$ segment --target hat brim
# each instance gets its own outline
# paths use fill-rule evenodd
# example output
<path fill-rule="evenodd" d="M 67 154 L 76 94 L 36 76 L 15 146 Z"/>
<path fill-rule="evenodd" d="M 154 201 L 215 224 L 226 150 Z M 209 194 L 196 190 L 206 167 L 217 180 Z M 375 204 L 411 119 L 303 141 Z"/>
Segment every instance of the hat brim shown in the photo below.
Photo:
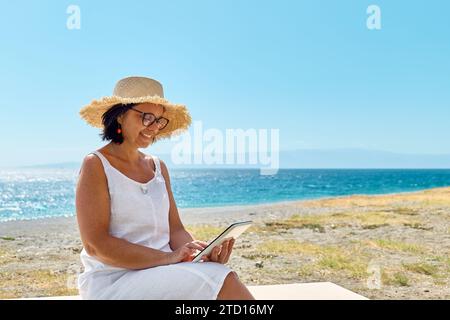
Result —
<path fill-rule="evenodd" d="M 191 117 L 185 105 L 171 103 L 167 100 L 158 96 L 151 96 L 132 98 L 127 98 L 115 96 L 111 96 L 107 97 L 104 97 L 98 100 L 94 100 L 89 104 L 85 106 L 80 110 L 79 115 L 90 125 L 99 128 L 103 128 L 102 119 L 102 115 L 111 107 L 117 104 L 144 103 L 153 103 L 163 105 L 166 109 L 163 116 L 170 120 L 169 121 L 168 125 L 155 136 L 155 141 L 165 138 L 169 138 L 182 133 L 187 130 L 191 123 Z"/>

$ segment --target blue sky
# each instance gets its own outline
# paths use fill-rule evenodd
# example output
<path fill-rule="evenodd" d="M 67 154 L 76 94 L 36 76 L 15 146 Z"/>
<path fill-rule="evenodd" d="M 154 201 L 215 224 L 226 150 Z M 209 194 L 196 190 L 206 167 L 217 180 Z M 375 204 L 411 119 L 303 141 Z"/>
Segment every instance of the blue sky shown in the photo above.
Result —
<path fill-rule="evenodd" d="M 115 81 L 130 74 L 148 76 L 162 81 L 168 100 L 187 105 L 194 120 L 201 120 L 205 129 L 212 128 L 279 128 L 281 150 L 356 148 L 415 154 L 450 154 L 450 40 L 450 3 L 446 1 L 248 1 L 130 1 L 71 1 L 20 1 L 2 2 L 0 10 L 1 59 L 0 64 L 2 100 L 0 106 L 2 113 L 0 129 L 2 154 L 0 166 L 78 161 L 87 153 L 101 146 L 98 129 L 87 126 L 78 116 L 79 109 L 93 99 L 111 94 Z M 377 4 L 381 10 L 382 30 L 367 30 L 367 6 Z M 67 8 L 70 4 L 79 5 L 81 12 L 81 30 L 66 29 Z M 171 141 L 158 143 L 149 153 L 169 153 Z"/>

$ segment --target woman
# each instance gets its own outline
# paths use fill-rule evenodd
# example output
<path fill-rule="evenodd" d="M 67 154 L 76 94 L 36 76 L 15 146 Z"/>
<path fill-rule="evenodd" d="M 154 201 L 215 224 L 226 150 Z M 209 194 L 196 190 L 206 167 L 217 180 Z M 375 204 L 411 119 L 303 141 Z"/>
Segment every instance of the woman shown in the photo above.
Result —
<path fill-rule="evenodd" d="M 82 108 L 80 114 L 89 124 L 103 129 L 102 137 L 110 143 L 84 158 L 76 189 L 76 209 L 83 249 L 80 256 L 85 269 L 77 281 L 83 299 L 253 299 L 252 295 L 229 267 L 225 266 L 231 254 L 234 241 L 230 240 L 215 249 L 202 262 L 196 263 L 191 262 L 196 251 L 204 248 L 207 244 L 194 238 L 185 229 L 180 219 L 171 188 L 168 170 L 165 164 L 155 156 L 146 155 L 137 149 L 146 147 L 162 138 L 168 138 L 187 129 L 192 120 L 185 106 L 173 104 L 164 99 L 162 85 L 153 79 L 141 77 L 129 77 L 118 81 L 112 97 L 105 97 Z"/>

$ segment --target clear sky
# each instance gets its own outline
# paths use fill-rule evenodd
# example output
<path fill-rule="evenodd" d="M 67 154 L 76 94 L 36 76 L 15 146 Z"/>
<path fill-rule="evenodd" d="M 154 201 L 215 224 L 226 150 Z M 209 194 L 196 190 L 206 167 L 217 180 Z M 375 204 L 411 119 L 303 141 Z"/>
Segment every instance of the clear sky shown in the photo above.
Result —
<path fill-rule="evenodd" d="M 1 2 L 0 11 L 1 57 L 0 61 L 1 115 L 0 131 L 2 156 L 0 166 L 23 164 L 80 161 L 85 154 L 102 145 L 97 129 L 87 126 L 78 116 L 79 109 L 93 99 L 111 94 L 116 80 L 129 75 L 149 76 L 163 82 L 168 100 L 187 105 L 194 120 L 202 121 L 204 129 L 213 128 L 279 128 L 281 150 L 309 149 L 361 148 L 403 153 L 441 154 L 450 152 L 450 2 L 445 0 L 411 1 L 273 1 L 250 0 L 142 1 L 18 1 Z M 369 30 L 366 26 L 367 6 L 377 4 L 381 10 L 381 30 Z M 81 27 L 78 31 L 66 28 L 67 8 L 70 4 L 78 5 L 81 11 Z M 169 141 L 158 143 L 150 153 L 169 152 Z"/>

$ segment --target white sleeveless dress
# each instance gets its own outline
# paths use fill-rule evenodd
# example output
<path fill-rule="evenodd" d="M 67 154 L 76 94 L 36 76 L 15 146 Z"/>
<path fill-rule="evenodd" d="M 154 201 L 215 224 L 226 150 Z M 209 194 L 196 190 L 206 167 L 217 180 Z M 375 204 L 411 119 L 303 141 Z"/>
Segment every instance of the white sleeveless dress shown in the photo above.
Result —
<path fill-rule="evenodd" d="M 212 262 L 184 262 L 138 270 L 125 269 L 105 264 L 87 254 L 83 247 L 80 257 L 85 271 L 78 276 L 78 288 L 82 299 L 187 299 L 216 299 L 226 277 L 231 269 L 223 264 Z M 169 243 L 169 199 L 164 178 L 161 173 L 160 163 L 158 157 L 152 156 L 156 167 L 156 172 L 154 178 L 146 183 L 140 183 L 127 177 L 111 165 L 99 151 L 92 152 L 100 158 L 107 178 L 111 205 L 110 232 L 112 236 L 125 239 L 131 242 L 166 252 L 172 252 Z"/>

